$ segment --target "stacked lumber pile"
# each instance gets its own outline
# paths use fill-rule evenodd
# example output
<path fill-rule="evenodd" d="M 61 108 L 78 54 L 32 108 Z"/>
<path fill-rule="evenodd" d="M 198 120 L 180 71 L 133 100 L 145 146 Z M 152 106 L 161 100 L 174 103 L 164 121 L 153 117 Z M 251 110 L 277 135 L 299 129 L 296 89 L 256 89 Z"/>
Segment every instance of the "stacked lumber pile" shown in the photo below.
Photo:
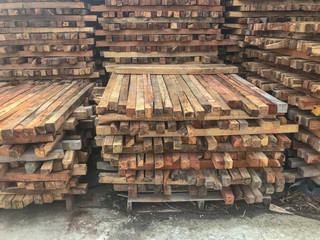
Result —
<path fill-rule="evenodd" d="M 264 0 L 260 1 L 254 0 L 225 0 L 226 10 L 225 16 L 226 18 L 226 24 L 223 24 L 227 39 L 234 40 L 237 50 L 235 54 L 230 54 L 229 60 L 240 62 L 245 59 L 244 50 L 247 46 L 256 46 L 262 49 L 277 50 L 282 54 L 304 59 L 311 60 L 301 56 L 316 56 L 317 48 L 319 38 L 312 33 L 319 32 L 318 24 L 320 20 L 319 13 L 320 5 L 319 1 L 307 0 L 274 0 L 268 1 Z M 307 54 L 305 50 L 311 47 Z"/>
<path fill-rule="evenodd" d="M 320 136 L 320 120 L 319 116 L 320 94 L 319 88 L 320 60 L 319 48 L 320 44 L 320 18 L 319 14 L 320 6 L 320 1 L 302 1 L 298 0 L 286 1 L 258 1 L 260 2 L 234 0 L 232 2 L 237 12 L 228 12 L 229 16 L 233 16 L 236 21 L 242 21 L 242 17 L 258 17 L 246 25 L 251 27 L 245 34 L 244 41 L 249 47 L 245 49 L 247 61 L 242 64 L 248 72 L 247 77 L 249 81 L 262 89 L 271 93 L 280 100 L 285 101 L 289 104 L 288 119 L 300 125 L 300 132 L 292 136 L 293 142 L 291 151 L 287 151 L 288 167 L 292 168 L 288 173 L 293 173 L 289 181 L 294 182 L 296 178 L 312 177 L 316 182 L 320 184 L 320 149 L 316 146 Z"/>
<path fill-rule="evenodd" d="M 225 22 L 222 26 L 222 32 L 225 36 L 226 39 L 230 40 L 233 46 L 228 46 L 222 57 L 226 62 L 236 63 L 235 64 L 243 62 L 245 59 L 244 49 L 246 46 L 244 39 L 246 35 L 251 35 L 251 30 L 250 30 L 252 23 L 256 20 L 249 12 L 244 16 L 236 16 L 244 13 L 240 11 L 248 1 L 244 0 L 243 1 L 233 0 L 224 0 L 223 4 L 225 7 L 226 11 L 224 15 L 225 17 Z"/>
<path fill-rule="evenodd" d="M 94 27 L 88 27 L 89 22 L 96 22 L 98 16 L 92 15 L 88 15 L 88 5 L 83 1 L 78 1 L 72 0 L 68 1 L 60 0 L 51 1 L 35 0 L 16 0 L 12 1 L 1 1 L 0 6 L 0 80 L 12 80 L 21 81 L 39 79 L 75 79 L 98 78 L 99 72 L 96 67 L 96 63 L 94 59 Z"/>
<path fill-rule="evenodd" d="M 105 5 L 91 6 L 91 11 L 101 13 L 101 17 L 97 18 L 102 29 L 94 31 L 97 38 L 96 46 L 103 48 L 101 54 L 105 59 L 104 65 L 109 73 L 115 64 L 144 64 L 155 63 L 160 64 L 193 62 L 194 63 L 214 63 L 218 62 L 218 46 L 229 44 L 223 40 L 219 24 L 224 22 L 223 13 L 225 8 L 220 5 L 220 0 L 192 0 L 188 1 L 180 0 L 105 0 Z"/>
<path fill-rule="evenodd" d="M 97 168 L 105 170 L 99 174 L 99 182 L 113 184 L 115 191 L 127 191 L 129 196 L 128 203 L 128 211 L 132 209 L 132 202 L 165 201 L 190 201 L 223 200 L 227 204 L 233 204 L 235 200 L 243 199 L 249 204 L 263 201 L 264 196 L 284 190 L 285 177 L 282 173 L 282 166 L 285 160 L 282 151 L 291 146 L 291 140 L 284 134 L 297 132 L 298 124 L 288 124 L 282 115 L 287 112 L 287 105 L 256 87 L 235 74 L 222 74 L 212 75 L 209 68 L 205 74 L 197 73 L 191 68 L 182 73 L 168 74 L 166 70 L 153 69 L 154 73 L 146 75 L 142 69 L 131 74 L 131 70 L 119 67 L 112 75 L 96 109 L 98 117 L 96 144 L 102 147 L 102 157 L 105 163 L 99 163 Z"/>
<path fill-rule="evenodd" d="M 307 91 L 303 88 L 291 85 L 295 81 L 301 81 L 305 87 L 307 86 L 308 82 L 313 83 L 313 76 L 303 75 L 307 80 L 302 79 L 296 76 L 296 73 L 285 69 L 273 69 L 273 66 L 264 63 L 256 62 L 246 62 L 246 67 L 257 74 L 246 77 L 248 80 L 266 91 L 270 91 L 277 98 L 288 102 L 289 106 L 288 115 L 288 119 L 295 123 L 300 125 L 300 131 L 290 138 L 294 139 L 291 151 L 287 151 L 288 167 L 292 169 L 287 173 L 292 175 L 287 181 L 291 183 L 297 179 L 311 177 L 318 185 L 320 182 L 320 150 L 317 145 L 320 140 L 320 123 L 319 110 L 320 98 L 315 94 L 310 91 Z M 288 84 L 283 84 L 284 81 Z"/>
<path fill-rule="evenodd" d="M 79 182 L 80 176 L 86 175 L 87 169 L 86 163 L 92 148 L 95 128 L 95 118 L 92 106 L 87 106 L 87 100 L 94 84 L 80 81 L 47 81 L 43 82 L 29 82 L 16 86 L 1 86 L 0 92 L 0 208 L 11 209 L 20 209 L 32 203 L 39 204 L 50 203 L 56 200 L 66 200 L 67 209 L 72 209 L 73 195 L 86 194 L 88 184 Z"/>

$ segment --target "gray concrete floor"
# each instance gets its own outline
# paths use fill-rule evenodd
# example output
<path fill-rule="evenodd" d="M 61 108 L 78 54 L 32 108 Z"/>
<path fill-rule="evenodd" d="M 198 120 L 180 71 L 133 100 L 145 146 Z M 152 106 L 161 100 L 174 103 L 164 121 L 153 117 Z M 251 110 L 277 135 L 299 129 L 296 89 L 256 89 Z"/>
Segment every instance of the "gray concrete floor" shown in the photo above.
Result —
<path fill-rule="evenodd" d="M 34 205 L 22 210 L 0 210 L 0 239 L 13 240 L 61 239 L 66 240 L 88 239 L 92 240 L 117 239 L 145 239 L 222 239 L 226 240 L 233 239 L 252 239 L 256 240 L 265 239 L 271 239 L 320 240 L 320 222 L 311 219 L 293 215 L 285 215 L 270 213 L 265 209 L 253 210 L 247 209 L 241 214 L 235 214 L 216 212 L 203 214 L 194 212 L 170 213 L 143 213 L 132 215 L 128 215 L 120 205 L 107 196 L 102 201 L 113 201 L 111 206 L 100 207 L 88 206 L 80 208 L 85 205 L 84 201 L 80 201 L 80 206 L 71 212 L 66 212 L 62 202 L 44 205 Z"/>

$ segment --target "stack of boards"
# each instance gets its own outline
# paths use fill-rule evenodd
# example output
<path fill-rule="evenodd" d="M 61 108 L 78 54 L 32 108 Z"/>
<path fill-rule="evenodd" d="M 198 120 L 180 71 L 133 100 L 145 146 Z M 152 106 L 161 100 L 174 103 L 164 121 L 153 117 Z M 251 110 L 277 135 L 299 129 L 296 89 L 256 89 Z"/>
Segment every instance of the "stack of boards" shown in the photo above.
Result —
<path fill-rule="evenodd" d="M 290 106 L 287 118 L 300 125 L 300 132 L 291 137 L 293 138 L 292 150 L 287 152 L 288 161 L 288 167 L 293 168 L 290 172 L 295 174 L 291 177 L 293 182 L 295 178 L 300 178 L 311 177 L 316 183 L 320 184 L 320 150 L 319 146 L 320 138 L 320 83 L 319 79 L 320 69 L 320 1 L 302 1 L 298 0 L 277 2 L 269 1 L 237 1 L 233 0 L 234 4 L 244 4 L 238 7 L 239 12 L 229 12 L 228 14 L 235 17 L 239 21 L 247 14 L 251 14 L 251 16 L 264 16 L 259 23 L 257 19 L 250 24 L 252 31 L 245 36 L 244 41 L 248 46 L 245 50 L 247 60 L 243 65 L 249 73 L 247 79 L 265 91 L 270 91 L 274 96 L 283 101 L 286 101 Z"/>
<path fill-rule="evenodd" d="M 98 163 L 98 168 L 108 170 L 99 173 L 99 182 L 113 184 L 115 191 L 128 191 L 128 212 L 132 209 L 132 202 L 198 201 L 202 208 L 204 201 L 223 200 L 227 204 L 233 204 L 235 200 L 243 199 L 249 204 L 262 201 L 269 194 L 283 191 L 286 178 L 282 173 L 282 166 L 285 160 L 282 151 L 291 146 L 291 140 L 284 134 L 298 132 L 298 124 L 288 124 L 282 115 L 287 112 L 287 104 L 278 100 L 235 74 L 221 74 L 213 75 L 188 73 L 171 75 L 163 73 L 151 74 L 132 74 L 120 67 L 117 73 L 113 73 L 96 109 L 98 117 L 96 144 L 102 147 L 102 157 L 105 163 Z"/>
<path fill-rule="evenodd" d="M 87 27 L 88 22 L 96 22 L 98 16 L 92 15 L 88 15 L 89 10 L 86 3 L 79 1 L 69 1 L 57 0 L 53 1 L 35 0 L 15 0 L 13 1 L 1 1 L 0 6 L 0 80 L 12 80 L 21 81 L 39 79 L 75 79 L 98 78 L 100 74 L 96 67 L 93 48 L 94 44 L 94 27 Z"/>
<path fill-rule="evenodd" d="M 98 20 L 102 29 L 94 31 L 97 38 L 96 47 L 104 47 L 100 55 L 106 59 L 103 64 L 110 73 L 113 69 L 115 64 L 147 64 L 151 63 L 164 64 L 174 63 L 177 64 L 190 62 L 195 63 L 214 63 L 218 62 L 218 46 L 225 45 L 229 45 L 223 39 L 219 25 L 224 22 L 223 13 L 225 8 L 220 5 L 220 0 L 192 0 L 188 1 L 181 0 L 106 0 L 104 5 L 91 6 L 91 11 L 102 13 Z"/>
<path fill-rule="evenodd" d="M 225 14 L 226 22 L 223 26 L 226 39 L 234 40 L 234 49 L 230 49 L 230 54 L 226 57 L 229 61 L 238 62 L 242 62 L 245 58 L 244 50 L 249 46 L 256 46 L 263 49 L 271 50 L 286 55 L 291 55 L 295 58 L 310 60 L 308 56 L 317 56 L 313 54 L 319 54 L 319 36 L 316 34 L 320 29 L 318 24 L 320 20 L 319 12 L 320 8 L 320 2 L 311 0 L 256 0 L 225 0 L 226 12 Z M 306 51 L 309 46 L 308 54 Z"/>
<path fill-rule="evenodd" d="M 67 209 L 72 209 L 73 195 L 78 194 L 86 194 L 88 184 L 79 182 L 80 175 L 86 175 L 87 169 L 86 163 L 92 148 L 95 128 L 95 119 L 93 107 L 87 105 L 87 99 L 93 87 L 92 83 L 77 81 L 47 81 L 43 82 L 29 82 L 16 86 L 5 85 L 3 82 L 0 87 L 0 208 L 11 209 L 20 209 L 32 203 L 39 204 L 50 203 L 56 200 L 66 200 Z"/>

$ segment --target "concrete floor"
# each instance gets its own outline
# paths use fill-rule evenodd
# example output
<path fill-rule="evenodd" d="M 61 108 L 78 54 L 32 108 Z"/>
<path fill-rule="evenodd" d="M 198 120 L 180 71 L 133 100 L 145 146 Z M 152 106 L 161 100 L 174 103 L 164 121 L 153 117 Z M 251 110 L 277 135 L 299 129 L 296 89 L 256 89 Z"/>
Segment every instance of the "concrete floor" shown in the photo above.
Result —
<path fill-rule="evenodd" d="M 142 239 L 146 240 L 151 239 L 222 239 L 226 240 L 233 239 L 252 239 L 256 240 L 265 239 L 271 239 L 320 240 L 320 222 L 311 219 L 293 215 L 285 215 L 269 213 L 266 209 L 252 210 L 245 210 L 243 214 L 217 213 L 207 213 L 205 214 L 193 212 L 171 213 L 143 213 L 132 215 L 126 214 L 123 207 L 119 205 L 117 201 L 109 200 L 113 203 L 106 207 L 97 207 L 91 206 L 80 207 L 86 205 L 80 200 L 80 206 L 71 212 L 66 212 L 62 202 L 44 205 L 34 205 L 22 210 L 0 210 L 0 239 L 13 240 L 61 239 L 66 240 L 88 239 L 92 240 L 117 239 Z M 109 196 L 104 197 L 103 201 L 108 201 Z"/>

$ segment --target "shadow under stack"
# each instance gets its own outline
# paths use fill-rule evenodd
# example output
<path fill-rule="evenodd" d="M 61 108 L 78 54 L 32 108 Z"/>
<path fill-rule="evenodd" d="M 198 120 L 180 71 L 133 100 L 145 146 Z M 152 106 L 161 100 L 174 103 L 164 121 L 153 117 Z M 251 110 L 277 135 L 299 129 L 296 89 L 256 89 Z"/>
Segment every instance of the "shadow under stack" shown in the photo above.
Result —
<path fill-rule="evenodd" d="M 282 152 L 291 146 L 291 140 L 284 134 L 298 132 L 298 124 L 288 124 L 282 115 L 287 112 L 287 104 L 271 96 L 235 74 L 214 74 L 213 69 L 202 69 L 200 74 L 191 69 L 185 70 L 180 69 L 173 74 L 163 74 L 167 71 L 154 70 L 155 74 L 143 74 L 119 67 L 112 75 L 97 107 L 98 120 L 96 144 L 102 147 L 102 156 L 105 162 L 98 163 L 102 169 L 112 170 L 99 173 L 99 182 L 113 184 L 115 191 L 128 191 L 128 211 L 132 211 L 132 202 L 164 202 L 197 201 L 202 209 L 205 201 L 224 200 L 225 204 L 233 204 L 235 200 L 243 199 L 249 204 L 262 201 L 275 192 L 282 192 L 286 181 L 281 169 L 285 159 Z M 226 67 L 224 73 L 231 69 Z"/>

